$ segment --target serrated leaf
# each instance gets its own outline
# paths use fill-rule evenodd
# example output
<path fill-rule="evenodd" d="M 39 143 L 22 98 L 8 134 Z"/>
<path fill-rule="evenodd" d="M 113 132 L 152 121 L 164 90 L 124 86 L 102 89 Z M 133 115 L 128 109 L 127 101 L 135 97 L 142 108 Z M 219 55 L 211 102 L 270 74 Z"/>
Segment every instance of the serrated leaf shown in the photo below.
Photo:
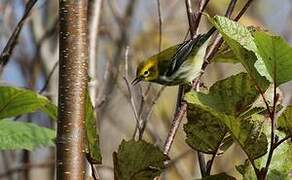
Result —
<path fill-rule="evenodd" d="M 259 121 L 254 115 L 248 120 L 239 119 L 235 120 L 231 118 L 226 118 L 222 119 L 232 135 L 235 140 L 242 148 L 249 158 L 250 159 L 256 159 L 262 156 L 267 153 L 267 149 L 268 143 L 266 135 L 263 133 L 262 129 L 263 121 Z"/>
<path fill-rule="evenodd" d="M 97 132 L 96 125 L 96 118 L 90 97 L 87 92 L 86 97 L 86 120 L 85 124 L 86 132 L 86 141 L 87 139 L 86 149 L 87 157 L 90 162 L 94 164 L 101 164 L 102 160 L 102 158 L 99 143 L 99 136 Z"/>
<path fill-rule="evenodd" d="M 164 161 L 168 160 L 168 157 L 157 147 L 153 145 L 142 140 L 138 141 L 131 140 L 126 142 L 124 139 L 119 147 L 118 152 L 113 152 L 114 166 L 114 170 L 115 180 L 151 180 L 155 177 L 158 176 L 165 167 L 164 165 Z"/>
<path fill-rule="evenodd" d="M 261 57 L 267 70 L 268 74 L 263 74 L 267 77 L 272 77 L 273 81 L 278 86 L 282 84 L 291 80 L 292 80 L 292 48 L 282 37 L 278 36 L 271 35 L 267 33 L 263 32 L 255 32 L 254 35 L 254 40 L 257 47 L 257 51 L 256 51 Z"/>
<path fill-rule="evenodd" d="M 201 108 L 205 109 L 209 109 L 209 112 L 211 112 L 213 116 L 217 117 L 215 120 L 219 119 L 221 123 L 223 123 L 228 129 L 234 140 L 239 144 L 249 157 L 251 159 L 256 159 L 266 154 L 267 150 L 267 146 L 268 144 L 266 135 L 262 132 L 261 128 L 262 126 L 261 122 L 251 119 L 253 120 L 240 119 L 233 116 L 227 115 L 221 112 L 219 112 L 209 107 L 208 104 L 202 104 L 199 99 L 200 98 L 196 97 L 197 93 L 191 92 L 186 94 L 186 96 L 194 96 L 191 98 L 186 98 L 188 105 L 191 104 L 196 104 L 196 106 L 201 106 Z M 209 102 L 214 101 L 214 99 L 210 99 L 213 97 L 210 97 Z"/>
<path fill-rule="evenodd" d="M 221 174 L 210 175 L 212 176 L 207 176 L 199 180 L 236 180 L 236 178 L 225 173 L 219 173 Z"/>
<path fill-rule="evenodd" d="M 262 90 L 264 92 L 270 83 L 265 78 L 261 76 L 267 74 L 267 71 L 264 66 L 257 67 L 257 70 L 255 67 L 256 62 L 262 62 L 261 57 L 257 52 L 257 47 L 255 43 L 254 44 L 254 39 L 248 28 L 243 26 L 240 24 L 229 19 L 225 17 L 220 16 L 216 16 L 213 18 L 208 18 L 211 23 L 216 27 L 222 36 L 225 41 L 229 46 L 232 50 L 236 56 L 236 57 L 241 63 L 252 78 Z M 269 81 L 272 77 L 268 77 Z"/>
<path fill-rule="evenodd" d="M 288 135 L 292 135 L 292 105 L 288 106 L 287 107 L 285 110 L 280 116 L 277 120 L 277 128 L 281 131 L 285 132 Z"/>
<path fill-rule="evenodd" d="M 206 104 L 216 110 L 224 113 L 229 115 L 238 116 L 243 112 L 244 112 L 250 108 L 252 104 L 256 99 L 259 95 L 259 94 L 251 77 L 250 77 L 245 73 L 242 73 L 235 75 L 220 81 L 217 81 L 210 89 L 208 95 L 201 93 L 196 93 L 200 103 Z M 186 96 L 186 98 L 191 98 L 195 96 Z"/>
<path fill-rule="evenodd" d="M 56 118 L 56 108 L 46 97 L 39 95 L 36 93 L 32 91 L 19 88 L 5 86 L 1 86 L 0 89 L 0 119 L 16 116 L 24 114 L 33 112 L 39 109 L 47 113 L 50 117 L 55 118 Z"/>
<path fill-rule="evenodd" d="M 226 34 L 230 39 L 234 40 L 244 47 L 246 49 L 250 51 L 256 51 L 257 48 L 255 43 L 253 41 L 253 37 L 249 29 L 246 27 L 237 22 L 233 21 L 226 17 L 222 16 L 214 16 L 213 20 L 209 18 L 209 19 L 213 25 L 215 25 L 218 30 L 225 36 Z"/>
<path fill-rule="evenodd" d="M 8 120 L 1 120 L 0 123 L 0 149 L 3 150 L 8 150 L 24 149 L 31 150 L 44 146 L 53 146 L 54 144 L 54 140 L 56 135 L 54 130 L 42 127 L 37 126 L 36 124 L 24 122 L 20 122 Z"/>
<path fill-rule="evenodd" d="M 192 148 L 201 152 L 208 153 L 213 154 L 211 153 L 216 153 L 227 132 L 225 125 L 219 120 L 217 116 L 213 115 L 209 108 L 205 108 L 202 106 L 196 106 L 196 104 L 188 104 L 187 116 L 188 122 L 184 126 L 184 130 L 186 134 L 186 143 Z"/>
<path fill-rule="evenodd" d="M 219 121 L 218 123 L 224 124 L 236 142 L 239 143 L 242 148 L 246 153 L 250 159 L 255 159 L 260 157 L 267 152 L 267 139 L 261 128 L 262 128 L 263 120 L 258 116 L 252 115 L 248 118 L 243 119 L 239 118 L 240 112 L 244 112 L 245 110 L 249 108 L 258 95 L 257 91 L 255 89 L 252 85 L 252 82 L 246 74 L 242 73 L 235 76 L 233 76 L 221 81 L 219 81 L 212 86 L 210 90 L 209 94 L 205 94 L 192 91 L 187 93 L 186 94 L 184 99 L 188 102 L 188 113 L 195 113 L 192 108 L 195 107 L 197 112 L 198 110 L 207 112 L 213 116 L 207 115 L 208 119 L 204 119 L 207 123 L 211 118 L 215 121 Z M 197 118 L 195 115 L 193 118 Z"/>

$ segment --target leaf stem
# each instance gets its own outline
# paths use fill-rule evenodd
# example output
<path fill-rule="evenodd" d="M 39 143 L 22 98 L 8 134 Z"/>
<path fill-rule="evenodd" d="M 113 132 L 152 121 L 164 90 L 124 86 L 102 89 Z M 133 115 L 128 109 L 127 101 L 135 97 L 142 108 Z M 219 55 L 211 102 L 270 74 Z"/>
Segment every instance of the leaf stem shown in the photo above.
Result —
<path fill-rule="evenodd" d="M 215 158 L 217 154 L 217 151 L 213 153 L 212 156 L 211 161 L 210 159 L 207 163 L 206 170 L 207 168 L 206 172 L 208 176 L 212 174 L 211 173 L 212 166 L 214 162 Z"/>
<path fill-rule="evenodd" d="M 274 79 L 273 90 L 273 104 L 272 111 L 270 115 L 271 123 L 271 139 L 269 152 L 265 168 L 264 169 L 264 179 L 268 178 L 267 177 L 268 170 L 273 156 L 275 140 L 275 131 L 274 133 L 275 125 L 276 109 L 276 105 L 278 98 L 276 88 L 277 88 L 276 77 L 276 64 L 274 61 L 273 72 Z"/>
<path fill-rule="evenodd" d="M 292 138 L 292 135 L 289 135 L 285 137 L 277 142 L 274 143 L 273 149 L 275 149 L 280 145 L 287 140 Z"/>

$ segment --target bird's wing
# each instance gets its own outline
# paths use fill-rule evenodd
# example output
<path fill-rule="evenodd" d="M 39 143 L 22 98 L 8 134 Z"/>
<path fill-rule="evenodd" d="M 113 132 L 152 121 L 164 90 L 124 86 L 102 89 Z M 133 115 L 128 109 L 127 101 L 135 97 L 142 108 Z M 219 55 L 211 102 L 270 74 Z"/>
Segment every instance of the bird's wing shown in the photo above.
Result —
<path fill-rule="evenodd" d="M 177 51 L 171 59 L 171 62 L 169 66 L 168 70 L 166 74 L 167 76 L 171 76 L 185 61 L 188 57 L 192 51 L 194 47 L 198 46 L 198 48 L 207 41 L 216 30 L 216 29 L 217 28 L 213 27 L 205 34 L 200 34 L 196 37 L 182 43 L 177 50 Z"/>
<path fill-rule="evenodd" d="M 171 76 L 183 63 L 188 57 L 191 52 L 196 45 L 200 39 L 202 35 L 198 35 L 196 38 L 188 40 L 184 42 L 180 45 L 179 46 L 176 52 L 172 58 L 171 57 L 171 62 L 170 64 L 166 75 L 169 76 Z"/>

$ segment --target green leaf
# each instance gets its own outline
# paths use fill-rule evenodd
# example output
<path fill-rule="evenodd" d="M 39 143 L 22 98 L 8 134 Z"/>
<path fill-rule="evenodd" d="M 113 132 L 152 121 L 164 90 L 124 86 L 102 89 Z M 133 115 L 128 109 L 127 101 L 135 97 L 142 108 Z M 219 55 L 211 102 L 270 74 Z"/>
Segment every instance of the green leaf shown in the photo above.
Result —
<path fill-rule="evenodd" d="M 225 173 L 219 173 L 221 174 L 217 174 L 205 177 L 200 180 L 236 180 L 236 178 L 229 175 Z"/>
<path fill-rule="evenodd" d="M 114 166 L 114 170 L 115 180 L 151 180 L 155 177 L 158 176 L 165 167 L 164 165 L 164 161 L 169 160 L 167 156 L 163 154 L 161 150 L 153 145 L 142 140 L 138 141 L 131 140 L 129 141 L 124 141 L 124 139 L 119 147 L 118 152 L 113 152 Z"/>
<path fill-rule="evenodd" d="M 56 112 L 57 112 L 56 108 L 46 97 L 39 95 L 36 93 L 32 91 L 18 88 L 5 86 L 1 86 L 0 89 L 0 119 L 16 116 L 24 114 L 33 112 L 39 109 L 47 113 L 48 113 L 48 115 L 54 119 L 56 118 Z"/>
<path fill-rule="evenodd" d="M 92 104 L 90 97 L 87 92 L 86 97 L 86 120 L 85 124 L 86 130 L 86 139 L 87 144 L 86 149 L 87 157 L 91 163 L 97 164 L 101 164 L 102 160 L 102 158 L 99 143 L 99 136 L 97 132 L 96 125 L 96 118 Z"/>
<path fill-rule="evenodd" d="M 270 170 L 268 174 L 268 179 L 275 180 L 290 180 L 292 177 L 291 172 L 292 174 L 292 143 L 287 141 L 288 142 L 285 142 L 279 146 L 278 146 L 274 152 L 270 167 Z"/>
<path fill-rule="evenodd" d="M 208 153 L 213 154 L 211 153 L 216 153 L 222 142 L 227 132 L 225 125 L 221 122 L 218 116 L 214 115 L 210 111 L 210 109 L 199 106 L 195 104 L 188 104 L 187 116 L 188 122 L 184 126 L 184 130 L 186 134 L 187 140 L 186 138 L 186 143 L 192 148 L 201 152 Z"/>
<path fill-rule="evenodd" d="M 262 156 L 267 153 L 267 149 L 268 143 L 266 135 L 262 132 L 263 121 L 264 121 L 262 116 L 258 115 L 253 115 L 250 120 L 237 119 L 237 120 L 230 118 L 226 118 L 222 119 L 232 135 L 234 139 L 242 148 L 249 158 L 253 160 L 258 158 Z M 259 117 L 254 116 L 258 116 L 262 117 L 262 120 L 259 120 Z"/>
<path fill-rule="evenodd" d="M 258 61 L 256 60 L 261 61 L 261 56 L 257 52 L 257 47 L 255 43 L 254 44 L 254 39 L 248 28 L 245 27 L 240 24 L 229 19 L 225 17 L 217 16 L 213 18 L 209 17 L 209 21 L 216 27 L 222 36 L 225 41 L 229 46 L 232 50 L 236 57 L 241 63 L 251 77 L 262 90 L 264 92 L 270 83 L 264 78 L 260 74 L 265 74 L 267 71 L 264 66 L 261 66 L 261 69 L 256 69 L 254 64 Z M 271 79 L 270 77 L 267 79 Z M 259 75 L 258 71 L 260 72 Z"/>
<path fill-rule="evenodd" d="M 45 105 L 40 107 L 40 110 L 45 113 L 53 120 L 57 120 L 58 110 L 57 106 L 51 102 L 50 101 Z"/>
<path fill-rule="evenodd" d="M 285 110 L 280 116 L 277 121 L 277 128 L 281 131 L 285 132 L 286 134 L 291 136 L 292 134 L 292 105 L 288 106 Z"/>
<path fill-rule="evenodd" d="M 219 119 L 221 123 L 225 125 L 235 141 L 239 144 L 246 153 L 250 159 L 256 159 L 266 154 L 267 150 L 267 146 L 268 144 L 266 135 L 261 130 L 263 121 L 259 121 L 254 117 L 250 119 L 240 119 L 233 116 L 227 115 L 221 112 L 216 111 L 206 104 L 202 104 L 197 96 L 198 94 L 194 92 L 186 93 L 186 98 L 188 105 L 192 104 L 195 106 L 199 106 L 203 109 L 207 109 L 213 116 L 218 117 L 213 119 L 215 120 Z M 213 101 L 212 97 L 210 97 L 209 102 Z"/>
<path fill-rule="evenodd" d="M 237 42 L 246 49 L 250 51 L 256 51 L 257 48 L 256 45 L 253 41 L 254 38 L 253 37 L 249 29 L 246 27 L 237 22 L 233 21 L 226 17 L 222 16 L 214 16 L 214 18 L 213 19 L 209 17 L 210 22 L 218 29 L 221 34 L 222 32 L 222 36 L 227 36 L 228 38 L 233 40 Z M 231 48 L 233 47 L 229 45 Z M 227 44 L 229 44 L 228 41 Z"/>
<path fill-rule="evenodd" d="M 227 45 L 225 44 L 227 43 L 223 43 L 220 48 L 219 50 L 212 59 L 211 62 L 214 63 L 212 62 L 219 63 L 231 63 L 233 64 L 240 63 L 240 62 L 237 58 L 235 54 L 233 52 L 231 48 Z"/>
<path fill-rule="evenodd" d="M 274 169 L 270 170 L 270 171 L 268 175 L 268 179 L 271 180 L 289 180 L 290 178 L 286 175 L 279 171 L 275 169 Z"/>
<path fill-rule="evenodd" d="M 1 120 L 0 123 L 0 149 L 3 150 L 10 150 L 23 149 L 32 150 L 39 147 L 44 146 L 53 146 L 54 144 L 55 135 L 55 131 L 51 129 L 40 127 L 32 123 L 23 122 L 19 122 L 8 120 Z"/>
<path fill-rule="evenodd" d="M 239 74 L 217 82 L 210 88 L 209 94 L 205 94 L 192 91 L 186 94 L 184 99 L 188 102 L 188 119 L 193 120 L 199 118 L 200 122 L 204 120 L 210 124 L 211 124 L 210 129 L 204 130 L 210 132 L 215 131 L 213 127 L 222 127 L 221 123 L 226 127 L 236 142 L 239 143 L 250 159 L 256 159 L 267 153 L 267 144 L 268 144 L 266 136 L 262 131 L 263 121 L 264 121 L 263 116 L 257 115 L 251 115 L 243 119 L 239 117 L 240 113 L 246 111 L 251 105 L 258 95 L 256 89 L 252 86 L 253 82 L 244 72 Z M 197 137 L 200 142 L 196 142 L 196 145 L 204 144 L 204 148 L 208 147 L 211 150 L 214 146 L 215 140 L 211 141 L 208 137 L 208 142 L 213 144 L 205 145 L 208 143 L 201 140 L 202 135 L 198 133 L 195 135 L 195 131 L 202 133 L 196 129 L 199 127 L 204 128 L 200 124 L 196 126 L 192 125 L 185 129 L 188 136 L 194 136 L 190 141 L 190 137 L 188 137 L 187 142 L 192 145 L 195 145 L 194 141 L 195 141 Z M 215 122 L 211 123 L 211 119 L 217 122 L 217 126 L 214 126 Z M 213 136 L 221 130 L 216 129 L 216 133 L 208 136 Z M 222 134 L 218 134 L 218 139 L 222 138 Z M 192 113 L 196 115 L 191 118 Z M 205 114 L 200 115 L 202 111 Z M 195 121 L 191 122 L 195 124 Z M 191 131 L 193 127 L 194 131 Z"/>
<path fill-rule="evenodd" d="M 250 162 L 248 161 L 250 160 L 245 160 L 244 164 L 239 165 L 235 166 L 236 170 L 242 175 L 242 179 L 245 180 L 256 180 L 257 178 L 254 170 Z"/>
<path fill-rule="evenodd" d="M 254 40 L 257 47 L 257 51 L 256 51 L 261 57 L 267 70 L 268 74 L 264 74 L 267 78 L 272 77 L 273 81 L 278 86 L 282 84 L 291 80 L 292 80 L 292 48 L 282 37 L 278 36 L 274 36 L 264 32 L 255 32 L 254 35 Z"/>
<path fill-rule="evenodd" d="M 292 145 L 291 141 L 287 140 L 286 140 L 274 150 L 273 155 L 270 166 L 269 167 L 268 176 L 267 180 L 290 180 L 292 176 L 291 175 L 292 171 L 291 166 L 292 168 Z M 255 160 L 255 164 L 258 169 L 260 169 L 265 166 L 267 161 L 268 156 L 266 153 L 266 155 L 260 158 Z M 264 126 L 263 131 L 267 132 L 267 135 L 270 136 L 270 125 L 271 124 L 265 123 L 265 128 Z M 275 132 L 277 135 L 279 140 L 285 137 L 285 134 L 281 132 L 276 130 Z M 252 168 L 251 166 L 248 168 Z"/>
<path fill-rule="evenodd" d="M 220 112 L 237 117 L 242 113 L 248 110 L 259 95 L 258 91 L 256 90 L 254 80 L 245 73 L 241 73 L 236 75 L 235 75 L 220 81 L 217 81 L 210 89 L 208 95 L 201 93 L 195 93 L 197 97 L 201 103 L 206 104 L 210 107 Z M 194 96 L 186 96 L 186 98 L 191 98 Z"/>

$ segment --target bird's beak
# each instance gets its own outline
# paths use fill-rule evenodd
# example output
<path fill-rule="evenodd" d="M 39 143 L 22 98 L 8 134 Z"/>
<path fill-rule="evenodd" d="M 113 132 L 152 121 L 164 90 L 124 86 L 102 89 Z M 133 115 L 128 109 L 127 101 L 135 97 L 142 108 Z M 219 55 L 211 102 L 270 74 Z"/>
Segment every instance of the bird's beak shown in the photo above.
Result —
<path fill-rule="evenodd" d="M 132 86 L 134 86 L 139 83 L 142 79 L 141 77 L 136 77 L 131 83 Z"/>

